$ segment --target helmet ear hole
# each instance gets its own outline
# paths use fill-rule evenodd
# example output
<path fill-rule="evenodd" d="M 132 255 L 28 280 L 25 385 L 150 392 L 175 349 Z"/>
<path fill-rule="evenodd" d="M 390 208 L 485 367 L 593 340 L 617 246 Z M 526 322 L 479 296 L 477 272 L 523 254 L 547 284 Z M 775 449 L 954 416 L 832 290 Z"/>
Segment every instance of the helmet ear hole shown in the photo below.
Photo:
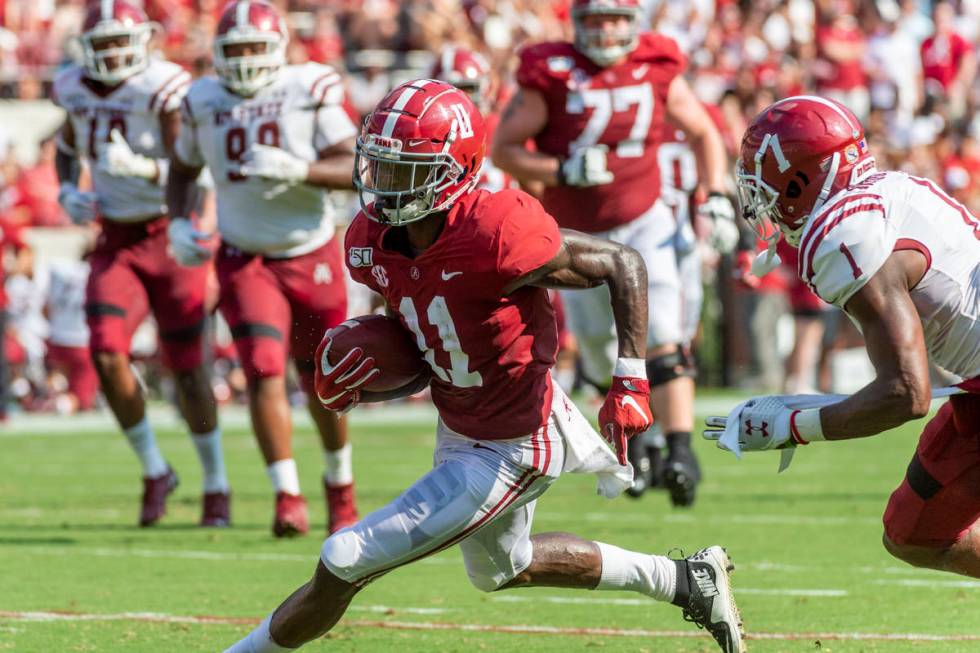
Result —
<path fill-rule="evenodd" d="M 802 188 L 799 183 L 795 180 L 791 180 L 788 185 L 786 191 L 786 197 L 789 199 L 794 199 L 799 198 L 802 194 Z"/>

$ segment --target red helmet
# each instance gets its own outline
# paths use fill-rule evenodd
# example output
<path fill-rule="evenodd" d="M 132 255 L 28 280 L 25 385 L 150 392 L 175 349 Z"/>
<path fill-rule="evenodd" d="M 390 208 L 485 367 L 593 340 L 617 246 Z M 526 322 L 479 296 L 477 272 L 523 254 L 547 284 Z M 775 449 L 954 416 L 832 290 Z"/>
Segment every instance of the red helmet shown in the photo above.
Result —
<path fill-rule="evenodd" d="M 571 11 L 574 28 L 574 43 L 577 50 L 600 66 L 609 66 L 636 48 L 639 36 L 639 20 L 641 12 L 639 0 L 574 0 Z M 628 18 L 628 27 L 618 30 L 613 34 L 607 34 L 606 29 L 585 27 L 584 18 L 591 15 L 624 16 Z M 614 44 L 606 44 L 610 37 L 614 40 Z"/>
<path fill-rule="evenodd" d="M 447 210 L 460 198 L 472 190 L 478 182 L 486 148 L 486 133 L 483 117 L 467 94 L 445 82 L 422 79 L 404 83 L 390 92 L 366 119 L 356 146 L 354 183 L 359 192 L 361 206 L 367 216 L 385 224 L 400 225 L 419 220 L 432 213 Z M 374 203 L 369 206 L 367 195 L 373 196 Z"/>
<path fill-rule="evenodd" d="M 830 196 L 875 171 L 875 163 L 865 140 L 863 127 L 853 113 L 838 102 L 815 96 L 795 96 L 775 102 L 753 119 L 743 136 L 736 168 L 736 179 L 740 209 L 759 235 L 774 246 L 781 231 L 790 245 L 798 246 L 808 217 L 817 212 Z"/>
<path fill-rule="evenodd" d="M 148 45 L 157 24 L 149 22 L 143 10 L 126 0 L 101 0 L 91 4 L 87 10 L 80 39 L 86 76 L 102 83 L 114 85 L 143 70 L 149 64 Z M 124 45 L 115 41 L 125 39 Z"/>
<path fill-rule="evenodd" d="M 484 109 L 489 98 L 490 77 L 490 67 L 482 55 L 462 47 L 449 46 L 444 48 L 436 60 L 430 73 L 431 78 L 448 82 L 470 95 L 474 102 L 479 108 Z"/>
<path fill-rule="evenodd" d="M 284 21 L 273 6 L 261 0 L 239 0 L 226 5 L 219 20 L 214 41 L 214 68 L 225 86 L 236 94 L 249 96 L 273 81 L 286 61 L 286 49 L 288 41 L 288 31 Z M 249 44 L 262 47 L 260 51 L 229 56 L 225 48 L 239 44 Z"/>

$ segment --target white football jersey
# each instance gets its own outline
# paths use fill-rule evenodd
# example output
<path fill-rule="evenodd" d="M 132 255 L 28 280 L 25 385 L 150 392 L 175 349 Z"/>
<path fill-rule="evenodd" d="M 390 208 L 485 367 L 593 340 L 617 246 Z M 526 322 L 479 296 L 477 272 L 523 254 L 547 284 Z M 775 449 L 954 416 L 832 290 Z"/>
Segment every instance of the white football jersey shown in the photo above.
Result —
<path fill-rule="evenodd" d="M 47 311 L 50 328 L 49 339 L 53 344 L 72 347 L 86 347 L 89 342 L 89 331 L 84 308 L 87 282 L 90 270 L 89 264 L 83 261 L 59 261 L 50 263 L 50 282 L 47 300 Z"/>
<path fill-rule="evenodd" d="M 841 308 L 881 267 L 893 251 L 907 249 L 919 250 L 927 259 L 927 271 L 910 294 L 921 320 L 927 349 L 932 363 L 965 379 L 980 376 L 980 221 L 961 204 L 950 197 L 932 181 L 898 172 L 879 172 L 830 198 L 822 211 L 808 221 L 801 240 L 798 272 L 801 278 L 824 300 Z"/>
<path fill-rule="evenodd" d="M 284 67 L 274 81 L 251 97 L 242 97 L 227 90 L 217 77 L 206 77 L 194 81 L 183 105 L 183 127 L 175 149 L 178 159 L 193 167 L 208 166 L 213 176 L 217 202 L 218 224 L 222 240 L 241 250 L 285 258 L 300 255 L 318 248 L 332 238 L 334 232 L 333 209 L 324 189 L 301 183 L 293 185 L 237 174 L 241 158 L 253 143 L 279 147 L 306 161 L 315 162 L 319 152 L 356 135 L 358 130 L 343 107 L 344 89 L 340 76 L 329 66 L 308 63 Z"/>
<path fill-rule="evenodd" d="M 191 81 L 190 75 L 176 64 L 152 59 L 146 69 L 132 76 L 106 93 L 86 78 L 84 67 L 71 65 L 55 77 L 53 88 L 53 100 L 67 112 L 75 137 L 74 154 L 89 161 L 94 189 L 98 197 L 99 214 L 119 222 L 135 222 L 166 213 L 165 193 L 161 180 L 151 181 L 143 178 L 111 176 L 95 165 L 101 147 L 109 141 L 110 132 L 115 128 L 121 133 L 134 152 L 156 159 L 166 159 L 168 155 L 161 135 L 160 114 L 178 109 Z"/>

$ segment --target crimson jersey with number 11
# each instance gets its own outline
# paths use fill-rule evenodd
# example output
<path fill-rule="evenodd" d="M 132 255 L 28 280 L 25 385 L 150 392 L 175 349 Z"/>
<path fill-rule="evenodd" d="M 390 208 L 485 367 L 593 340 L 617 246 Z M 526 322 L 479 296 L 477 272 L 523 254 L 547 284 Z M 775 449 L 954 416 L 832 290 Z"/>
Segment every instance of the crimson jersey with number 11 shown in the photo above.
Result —
<path fill-rule="evenodd" d="M 433 245 L 415 258 L 405 255 L 405 228 L 384 226 L 359 213 L 346 234 L 347 263 L 353 278 L 380 293 L 405 327 L 412 332 L 432 371 L 432 398 L 446 427 L 475 439 L 506 439 L 532 434 L 547 422 L 552 396 L 550 373 L 557 350 L 557 331 L 554 313 L 546 289 L 526 286 L 506 295 L 502 292 L 510 282 L 542 266 L 556 256 L 562 240 L 556 223 L 533 197 L 515 189 L 493 193 L 480 189 L 463 196 L 449 211 L 443 230 Z"/>
<path fill-rule="evenodd" d="M 610 184 L 581 188 L 563 186 L 546 188 L 542 202 L 545 207 L 563 226 L 589 232 L 605 231 L 634 220 L 651 208 L 660 195 L 657 149 L 662 136 L 668 88 L 673 79 L 684 71 L 686 60 L 672 39 L 653 33 L 643 33 L 637 46 L 622 63 L 602 68 L 577 51 L 571 43 L 546 43 L 530 46 L 521 53 L 517 79 L 521 87 L 540 92 L 547 102 L 548 124 L 535 138 L 538 150 L 565 159 L 579 148 L 598 145 L 608 146 L 608 168 L 616 177 Z"/>

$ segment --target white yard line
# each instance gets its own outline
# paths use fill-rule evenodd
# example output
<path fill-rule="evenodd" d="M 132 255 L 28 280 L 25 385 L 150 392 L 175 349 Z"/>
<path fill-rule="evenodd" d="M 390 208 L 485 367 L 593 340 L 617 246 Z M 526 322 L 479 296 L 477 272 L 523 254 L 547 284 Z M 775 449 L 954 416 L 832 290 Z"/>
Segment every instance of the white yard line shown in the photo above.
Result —
<path fill-rule="evenodd" d="M 651 606 L 651 599 L 645 598 L 607 598 L 586 596 L 529 596 L 502 594 L 488 597 L 492 602 L 513 603 L 538 603 L 542 602 L 554 604 L 579 605 L 604 605 L 646 607 Z M 794 596 L 811 597 L 838 598 L 847 596 L 849 591 L 841 589 L 773 588 L 752 588 L 734 587 L 736 595 L 745 595 L 749 594 L 762 595 Z"/>
<path fill-rule="evenodd" d="M 706 633 L 694 630 L 663 630 L 596 628 L 576 628 L 541 625 L 524 625 L 389 621 L 347 620 L 343 624 L 351 627 L 408 630 L 448 631 L 585 636 L 604 636 L 650 638 L 706 638 Z M 60 612 L 18 611 L 0 611 L 0 620 L 19 622 L 133 621 L 139 622 L 230 625 L 253 625 L 259 622 L 260 618 L 176 615 L 146 612 L 131 612 L 100 614 Z M 788 641 L 811 640 L 902 641 L 968 642 L 980 642 L 980 634 L 957 634 L 842 632 L 754 632 L 748 635 L 749 640 L 783 640 Z M 387 611 L 408 612 L 407 608 L 390 608 L 386 606 L 373 606 Z"/>

